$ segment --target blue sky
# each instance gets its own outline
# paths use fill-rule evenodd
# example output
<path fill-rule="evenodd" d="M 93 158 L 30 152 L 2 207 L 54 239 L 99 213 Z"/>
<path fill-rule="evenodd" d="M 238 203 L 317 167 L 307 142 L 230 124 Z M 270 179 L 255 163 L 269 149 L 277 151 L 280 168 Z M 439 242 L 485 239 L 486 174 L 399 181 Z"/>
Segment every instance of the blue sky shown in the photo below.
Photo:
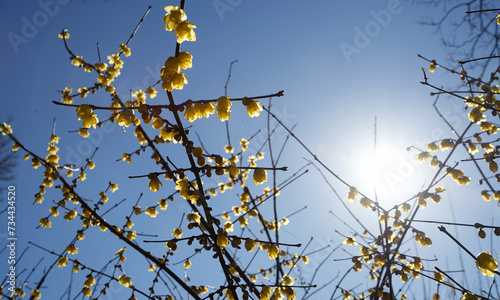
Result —
<path fill-rule="evenodd" d="M 404 150 L 411 145 L 423 148 L 429 141 L 452 136 L 433 110 L 429 89 L 419 84 L 422 79 L 421 67 L 429 67 L 417 54 L 440 61 L 446 59 L 446 54 L 433 30 L 418 24 L 419 20 L 441 12 L 406 1 L 315 1 L 306 4 L 302 1 L 221 1 L 187 1 L 186 10 L 189 20 L 198 26 L 196 43 L 185 43 L 181 46 L 193 55 L 193 68 L 187 71 L 188 85 L 175 95 L 177 100 L 216 98 L 223 95 L 229 64 L 234 61 L 228 95 L 235 97 L 260 95 L 285 90 L 285 97 L 273 99 L 273 108 L 289 126 L 297 125 L 294 132 L 321 159 L 345 180 L 370 194 L 373 188 L 367 175 L 373 152 L 374 119 L 377 115 L 377 154 L 385 167 L 378 171 L 377 192 L 381 203 L 390 207 L 417 193 L 433 173 L 429 167 L 415 162 L 415 153 Z M 81 163 L 97 145 L 101 148 L 96 157 L 97 168 L 80 187 L 96 196 L 109 180 L 120 182 L 119 197 L 135 200 L 148 182 L 128 179 L 128 175 L 144 174 L 153 165 L 125 166 L 123 174 L 114 172 L 122 152 L 135 148 L 129 145 L 135 138 L 116 127 L 101 129 L 87 140 L 67 131 L 78 129 L 74 109 L 53 105 L 51 100 L 61 100 L 58 91 L 67 86 L 75 90 L 82 85 L 90 86 L 95 79 L 71 65 L 62 42 L 56 35 L 65 27 L 72 34 L 68 41 L 72 50 L 90 61 L 97 61 L 96 42 L 100 44 L 101 57 L 117 52 L 119 44 L 125 42 L 150 3 L 152 9 L 131 43 L 132 56 L 124 59 L 125 67 L 116 83 L 119 95 L 126 98 L 130 90 L 145 89 L 159 78 L 159 69 L 167 57 L 173 54 L 175 39 L 162 28 L 163 6 L 176 3 L 160 1 L 93 1 L 47 0 L 23 2 L 0 1 L 1 57 L 0 79 L 3 93 L 0 119 L 12 118 L 12 126 L 17 137 L 35 152 L 44 153 L 52 128 L 52 119 L 57 118 L 56 133 L 62 137 L 60 156 L 64 163 Z M 282 195 L 287 199 L 282 212 L 285 216 L 306 205 L 308 209 L 296 216 L 283 236 L 287 240 L 300 239 L 303 243 L 314 232 L 313 246 L 318 248 L 331 240 L 342 241 L 341 237 L 333 232 L 334 228 L 347 234 L 349 230 L 326 212 L 341 210 L 340 205 L 314 168 L 310 173 Z M 20 244 L 33 239 L 46 246 L 53 245 L 54 234 L 35 228 L 39 218 L 46 215 L 49 206 L 30 206 L 42 175 L 21 161 L 17 169 L 18 213 Z M 495 203 L 484 203 L 477 192 L 455 187 L 453 182 L 446 182 L 448 192 L 442 204 L 424 209 L 420 218 L 453 220 L 449 201 L 453 201 L 455 217 L 466 224 L 477 221 L 476 216 L 461 207 L 471 202 L 491 211 L 488 222 L 498 208 Z M 249 137 L 259 129 L 267 130 L 265 114 L 256 120 L 246 117 L 241 108 L 235 108 L 231 134 L 233 145 L 242 137 Z M 197 130 L 212 151 L 220 151 L 227 142 L 224 124 L 217 120 L 202 120 Z M 295 141 L 290 141 L 281 164 L 289 166 L 290 174 L 306 163 L 302 158 L 312 159 Z M 450 246 L 433 227 L 429 227 L 436 242 L 431 250 L 438 252 Z M 442 111 L 452 118 L 460 115 L 460 104 L 448 100 Z M 180 204 L 172 204 L 172 219 L 177 223 L 186 207 Z M 373 220 L 368 226 L 376 226 L 374 215 L 362 210 L 358 205 L 350 204 L 357 213 Z M 107 105 L 110 99 L 102 94 L 88 99 L 97 105 Z M 474 230 L 470 230 L 471 246 L 477 252 L 489 243 L 477 245 Z M 440 84 L 446 84 L 447 76 L 437 72 L 431 77 Z M 329 176 L 341 195 L 346 195 L 347 189 Z M 277 142 L 283 141 L 287 133 L 278 130 Z M 44 255 L 32 248 L 33 260 Z M 312 217 L 319 221 L 312 224 L 302 222 Z M 327 281 L 332 274 L 324 274 L 319 283 Z M 90 247 L 83 253 L 92 254 L 95 250 Z M 69 272 L 58 270 L 56 277 Z M 468 121 L 459 118 L 460 127 Z M 181 152 L 172 148 L 173 157 Z M 59 217 L 59 229 L 65 225 Z M 196 274 L 190 274 L 193 280 L 199 279 Z M 114 145 L 124 145 L 125 151 Z M 347 257 L 343 252 L 338 258 Z"/>

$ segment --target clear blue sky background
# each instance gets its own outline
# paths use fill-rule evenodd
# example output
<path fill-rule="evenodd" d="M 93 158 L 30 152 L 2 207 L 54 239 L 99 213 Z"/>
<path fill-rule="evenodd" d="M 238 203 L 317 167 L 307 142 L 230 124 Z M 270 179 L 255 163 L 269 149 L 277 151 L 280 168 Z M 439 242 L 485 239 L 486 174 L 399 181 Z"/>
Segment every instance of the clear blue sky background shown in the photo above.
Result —
<path fill-rule="evenodd" d="M 420 26 L 417 22 L 429 16 L 438 16 L 442 11 L 419 6 L 407 1 L 271 1 L 187 1 L 186 10 L 189 20 L 197 25 L 197 43 L 185 43 L 181 46 L 194 56 L 193 69 L 186 72 L 189 82 L 183 91 L 174 94 L 178 100 L 216 98 L 223 95 L 229 64 L 236 59 L 228 92 L 233 97 L 261 95 L 285 90 L 285 97 L 273 99 L 273 108 L 290 127 L 296 124 L 295 134 L 333 170 L 348 182 L 372 195 L 372 177 L 367 176 L 369 162 L 373 156 L 374 119 L 377 115 L 377 154 L 385 166 L 379 170 L 377 189 L 380 202 L 389 207 L 408 198 L 420 190 L 433 173 L 429 167 L 414 162 L 415 151 L 406 152 L 405 148 L 412 145 L 423 149 L 428 141 L 452 136 L 434 112 L 429 89 L 420 85 L 423 67 L 428 67 L 428 63 L 418 58 L 417 54 L 442 61 L 447 57 L 433 29 Z M 14 133 L 26 145 L 43 156 L 51 133 L 53 117 L 57 119 L 56 133 L 62 137 L 60 154 L 63 163 L 81 163 L 95 145 L 101 148 L 96 157 L 97 169 L 88 173 L 89 180 L 80 185 L 94 199 L 109 180 L 121 183 L 116 199 L 134 201 L 147 186 L 146 180 L 130 180 L 125 176 L 144 174 L 150 165 L 129 167 L 121 174 L 113 171 L 122 152 L 136 150 L 131 134 L 125 135 L 116 127 L 96 133 L 91 140 L 82 141 L 77 134 L 67 132 L 79 128 L 74 109 L 53 105 L 51 100 L 60 100 L 59 90 L 92 85 L 95 78 L 71 65 L 62 42 L 56 35 L 65 27 L 72 34 L 68 42 L 72 50 L 90 61 L 97 61 L 96 42 L 100 42 L 101 58 L 118 51 L 118 45 L 126 41 L 150 3 L 153 7 L 131 44 L 132 56 L 124 59 L 125 67 L 115 84 L 121 97 L 126 99 L 130 89 L 145 89 L 159 78 L 159 70 L 166 58 L 174 53 L 174 36 L 163 29 L 163 5 L 179 3 L 159 1 L 52 1 L 58 5 L 43 6 L 44 1 L 0 1 L 0 48 L 2 100 L 1 121 L 11 117 Z M 283 235 L 284 240 L 306 242 L 312 234 L 315 239 L 309 251 L 343 239 L 333 229 L 349 235 L 350 231 L 327 212 L 332 209 L 341 216 L 346 213 L 313 167 L 310 174 L 282 194 L 286 204 L 280 213 L 285 216 L 306 205 L 308 209 L 292 218 L 290 226 Z M 23 248 L 29 239 L 58 252 L 68 241 L 54 241 L 56 229 L 66 225 L 60 217 L 55 219 L 52 231 L 36 229 L 39 218 L 48 215 L 49 204 L 30 206 L 43 176 L 26 163 L 20 162 L 14 183 L 18 193 L 18 234 Z M 459 222 L 472 223 L 479 220 L 489 224 L 498 208 L 495 203 L 483 203 L 477 189 L 471 192 L 446 181 L 448 192 L 439 206 L 434 205 L 422 211 L 421 219 L 453 220 L 452 210 Z M 246 117 L 243 109 L 236 104 L 231 134 L 233 144 L 261 129 L 266 130 L 265 114 L 257 120 Z M 212 152 L 220 151 L 227 142 L 224 125 L 218 120 L 203 120 L 197 129 Z M 290 141 L 280 165 L 288 166 L 290 175 L 306 163 L 302 158 L 312 159 L 295 141 Z M 431 251 L 450 249 L 450 243 L 432 226 L 422 226 L 435 241 Z M 489 241 L 482 244 L 476 241 L 474 229 L 466 229 L 463 233 L 473 253 L 489 247 Z M 332 268 L 317 281 L 321 285 L 350 266 L 328 260 Z M 362 210 L 357 204 L 350 204 L 356 212 L 369 219 L 367 226 L 377 228 L 375 215 Z M 179 212 L 186 212 L 185 205 L 173 203 L 168 211 L 176 224 L 180 219 Z M 454 258 L 442 256 L 438 264 L 452 270 L 461 269 Z M 449 101 L 442 111 L 451 117 L 461 115 L 456 102 Z M 467 202 L 491 210 L 492 216 L 476 215 L 470 211 Z M 94 105 L 108 105 L 109 98 L 101 94 L 87 99 Z M 319 253 L 303 272 L 308 276 L 321 260 L 324 253 Z M 36 261 L 45 254 L 31 247 L 29 261 Z M 447 77 L 437 73 L 431 76 L 439 85 L 446 84 Z M 347 189 L 330 177 L 341 196 L 346 195 Z M 52 280 L 70 271 L 66 269 L 54 271 Z M 98 255 L 96 248 L 81 249 L 83 253 Z M 201 283 L 199 274 L 189 274 L 195 284 Z M 228 10 L 217 10 L 217 2 L 226 3 Z M 145 196 L 151 205 L 155 199 L 149 191 Z M 0 270 L 2 275 L 7 265 L 2 257 Z M 286 137 L 286 132 L 279 131 L 277 141 Z M 348 254 L 338 252 L 334 257 L 345 258 Z M 123 149 L 112 148 L 119 143 L 125 145 Z M 44 296 L 51 295 L 50 289 L 42 291 Z M 468 120 L 461 118 L 460 126 L 466 125 Z M 166 101 L 164 95 L 152 101 Z M 345 55 L 345 47 L 355 52 Z M 13 35 L 21 42 L 11 42 Z M 312 218 L 318 222 L 303 222 Z M 52 296 L 60 296 L 60 289 Z"/>

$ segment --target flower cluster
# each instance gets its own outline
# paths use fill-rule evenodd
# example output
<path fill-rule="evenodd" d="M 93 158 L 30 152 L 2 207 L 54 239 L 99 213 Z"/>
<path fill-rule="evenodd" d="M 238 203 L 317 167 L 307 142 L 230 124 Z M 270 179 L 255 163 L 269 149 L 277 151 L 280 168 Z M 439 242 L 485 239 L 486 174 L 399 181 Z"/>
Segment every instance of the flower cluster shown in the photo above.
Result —
<path fill-rule="evenodd" d="M 185 41 L 196 41 L 196 36 L 193 29 L 197 27 L 190 22 L 186 21 L 187 17 L 183 9 L 169 5 L 164 7 L 164 8 L 167 13 L 163 18 L 163 22 L 166 24 L 165 29 L 168 31 L 175 31 L 175 35 L 179 44 Z"/>
<path fill-rule="evenodd" d="M 177 57 L 169 57 L 165 62 L 162 68 L 160 73 L 162 82 L 162 88 L 165 90 L 170 92 L 174 89 L 181 90 L 188 81 L 184 73 L 181 72 L 181 70 L 185 70 L 192 67 L 192 55 L 185 51 L 180 53 L 179 53 Z"/>
<path fill-rule="evenodd" d="M 86 104 L 79 105 L 76 110 L 77 114 L 79 118 L 78 120 L 82 120 L 82 124 L 83 128 L 89 128 L 91 127 L 96 128 L 96 126 L 99 121 L 96 114 L 95 114 L 90 106 Z"/>

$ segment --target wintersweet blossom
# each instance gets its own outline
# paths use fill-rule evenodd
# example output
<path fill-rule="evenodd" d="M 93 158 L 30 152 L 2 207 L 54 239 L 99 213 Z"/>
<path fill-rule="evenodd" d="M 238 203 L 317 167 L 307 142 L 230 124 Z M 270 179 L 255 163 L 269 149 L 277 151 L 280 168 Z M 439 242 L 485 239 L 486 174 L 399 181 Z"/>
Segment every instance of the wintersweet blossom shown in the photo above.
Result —
<path fill-rule="evenodd" d="M 169 5 L 164 7 L 164 8 L 167 13 L 163 18 L 163 22 L 167 25 L 165 25 L 165 30 L 170 31 L 174 31 L 181 22 L 187 19 L 187 17 L 183 9 L 180 8 L 176 6 L 174 7 L 173 5 Z"/>
<path fill-rule="evenodd" d="M 257 169 L 255 169 L 253 176 L 253 180 L 255 184 L 261 184 L 267 181 L 267 172 L 265 169 L 259 168 Z"/>
<path fill-rule="evenodd" d="M 494 275 L 494 271 L 498 270 L 498 263 L 492 256 L 489 252 L 486 251 L 479 254 L 476 259 L 476 265 L 478 269 L 482 271 L 483 275 L 487 275 L 491 277 L 495 276 Z"/>
<path fill-rule="evenodd" d="M 242 102 L 242 104 L 246 106 L 248 115 L 251 117 L 256 117 L 260 115 L 260 113 L 263 109 L 262 105 L 259 102 L 249 98 L 245 97 Z"/>
<path fill-rule="evenodd" d="M 195 42 L 196 40 L 196 35 L 194 31 L 195 25 L 187 21 L 183 21 L 183 22 L 179 24 L 176 28 L 175 33 L 176 38 L 177 36 L 177 43 L 181 44 L 182 42 L 186 41 L 190 41 Z"/>
<path fill-rule="evenodd" d="M 231 109 L 231 102 L 228 96 L 222 96 L 220 97 L 219 97 L 216 104 L 217 114 L 217 115 L 221 121 L 225 121 L 229 119 L 231 114 L 230 115 Z"/>
<path fill-rule="evenodd" d="M 99 121 L 96 114 L 95 114 L 90 106 L 86 104 L 79 105 L 76 110 L 77 114 L 79 118 L 78 120 L 83 120 L 82 123 L 83 128 L 89 128 L 91 127 L 96 128 L 96 126 Z"/>

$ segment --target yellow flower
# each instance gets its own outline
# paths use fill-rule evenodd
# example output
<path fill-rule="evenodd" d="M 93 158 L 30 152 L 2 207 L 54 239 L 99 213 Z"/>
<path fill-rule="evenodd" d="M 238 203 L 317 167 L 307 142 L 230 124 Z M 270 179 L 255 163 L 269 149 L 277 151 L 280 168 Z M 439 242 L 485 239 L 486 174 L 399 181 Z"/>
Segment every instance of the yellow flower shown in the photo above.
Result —
<path fill-rule="evenodd" d="M 90 288 L 86 287 L 85 286 L 82 290 L 82 292 L 85 296 L 90 297 L 92 294 L 92 290 Z"/>
<path fill-rule="evenodd" d="M 77 214 L 76 210 L 72 210 L 67 212 L 66 211 L 64 218 L 65 219 L 69 221 L 73 219 L 77 216 Z"/>
<path fill-rule="evenodd" d="M 109 60 L 109 64 L 112 65 L 113 65 L 118 68 L 123 68 L 123 62 L 124 61 L 120 60 L 119 55 L 117 52 L 116 54 L 108 55 L 107 58 Z"/>
<path fill-rule="evenodd" d="M 52 216 L 57 217 L 59 214 L 59 210 L 58 212 L 57 207 L 54 206 L 50 208 L 49 211 L 51 212 Z"/>
<path fill-rule="evenodd" d="M 80 173 L 79 176 L 79 180 L 84 181 L 86 180 L 86 174 L 84 173 Z"/>
<path fill-rule="evenodd" d="M 67 265 L 68 259 L 65 255 L 64 257 L 62 257 L 58 260 L 58 264 L 57 262 L 58 267 L 63 267 Z"/>
<path fill-rule="evenodd" d="M 175 35 L 177 38 L 177 43 L 181 44 L 182 42 L 186 41 L 190 41 L 195 42 L 196 40 L 196 35 L 194 31 L 195 25 L 187 21 L 183 21 L 176 27 L 175 31 Z"/>
<path fill-rule="evenodd" d="M 358 243 L 356 242 L 354 237 L 352 237 L 348 236 L 342 243 L 348 245 L 357 245 Z"/>
<path fill-rule="evenodd" d="M 219 234 L 217 238 L 217 244 L 220 248 L 224 248 L 228 246 L 229 244 L 229 240 L 226 235 L 222 234 Z"/>
<path fill-rule="evenodd" d="M 236 178 L 234 177 L 238 176 L 239 172 L 240 172 L 238 167 L 237 167 L 233 164 L 229 166 L 228 171 L 231 178 Z"/>
<path fill-rule="evenodd" d="M 185 118 L 190 122 L 194 122 L 198 117 L 197 113 L 196 112 L 195 107 L 192 105 L 188 105 L 185 109 L 184 114 L 184 118 Z"/>
<path fill-rule="evenodd" d="M 59 160 L 59 156 L 55 154 L 50 154 L 46 156 L 46 161 L 49 163 L 53 164 L 57 164 Z"/>
<path fill-rule="evenodd" d="M 125 287 L 130 287 L 132 284 L 131 278 L 125 275 L 120 275 L 118 278 L 118 282 Z"/>
<path fill-rule="evenodd" d="M 187 215 L 187 220 L 194 223 L 199 223 L 201 219 L 201 217 L 196 211 L 195 213 L 191 213 Z"/>
<path fill-rule="evenodd" d="M 148 93 L 149 97 L 152 99 L 156 97 L 157 96 L 157 92 L 154 88 L 153 86 L 149 86 L 146 90 L 146 93 Z"/>
<path fill-rule="evenodd" d="M 242 151 L 246 151 L 248 149 L 249 141 L 244 138 L 242 138 L 240 142 L 241 148 Z"/>
<path fill-rule="evenodd" d="M 161 71 L 161 75 L 171 75 L 182 72 L 181 71 L 181 66 L 180 61 L 178 57 L 170 57 L 165 61 L 164 66 Z"/>
<path fill-rule="evenodd" d="M 162 185 L 161 181 L 157 177 L 153 175 L 149 175 L 148 178 L 150 178 L 149 186 L 149 190 L 153 192 L 155 192 L 159 191 L 160 186 L 162 186 Z"/>
<path fill-rule="evenodd" d="M 89 105 L 85 104 L 81 104 L 83 105 L 78 106 L 76 110 L 77 112 L 77 116 L 80 118 L 77 120 L 83 120 L 82 124 L 83 128 L 89 128 L 91 127 L 96 128 L 96 125 L 99 121 L 96 114 L 94 113 L 93 113 L 92 109 Z"/>
<path fill-rule="evenodd" d="M 77 56 L 72 60 L 71 64 L 78 67 L 82 67 L 83 65 L 83 60 L 81 56 Z"/>
<path fill-rule="evenodd" d="M 129 48 L 124 44 L 122 44 L 118 47 L 120 47 L 120 51 L 123 52 L 126 57 L 130 56 L 131 55 L 131 51 L 130 48 Z"/>
<path fill-rule="evenodd" d="M 269 257 L 272 259 L 276 259 L 279 253 L 279 249 L 278 246 L 274 245 L 270 246 L 267 252 Z"/>
<path fill-rule="evenodd" d="M 434 275 L 434 279 L 435 279 L 438 284 L 439 282 L 444 280 L 443 274 L 439 272 L 435 272 Z"/>
<path fill-rule="evenodd" d="M 151 216 L 149 217 L 155 218 L 157 216 L 158 212 L 154 207 L 148 207 L 145 212 L 145 214 Z"/>
<path fill-rule="evenodd" d="M 165 30 L 170 31 L 174 31 L 181 22 L 187 19 L 187 17 L 184 12 L 184 10 L 179 8 L 179 7 L 171 5 L 169 5 L 164 7 L 164 8 L 167 13 L 162 19 L 165 24 L 166 24 L 165 29 Z"/>
<path fill-rule="evenodd" d="M 184 265 L 185 269 L 189 269 L 190 268 L 192 264 L 190 260 L 186 260 L 183 265 Z"/>
<path fill-rule="evenodd" d="M 133 93 L 132 96 L 138 101 L 143 104 L 145 104 L 146 100 L 146 93 L 141 90 L 143 89 L 139 89 L 139 90 Z"/>
<path fill-rule="evenodd" d="M 260 300 L 269 300 L 271 295 L 272 290 L 271 289 L 269 286 L 264 286 L 261 291 L 260 294 Z"/>
<path fill-rule="evenodd" d="M 307 255 L 303 255 L 301 258 L 303 264 L 306 265 L 309 263 L 309 259 Z"/>
<path fill-rule="evenodd" d="M 253 180 L 255 184 L 261 184 L 267 181 L 267 172 L 265 169 L 257 168 L 259 169 L 255 169 L 253 176 Z"/>
<path fill-rule="evenodd" d="M 73 244 L 66 247 L 66 252 L 73 255 L 78 253 L 78 248 Z"/>
<path fill-rule="evenodd" d="M 357 188 L 353 186 L 351 186 L 348 193 L 347 199 L 349 202 L 353 202 L 358 193 Z"/>
<path fill-rule="evenodd" d="M 161 76 L 162 82 L 162 88 L 170 92 L 174 89 L 178 89 L 179 90 L 183 89 L 184 84 L 187 84 L 188 82 L 187 78 L 185 77 L 184 73 L 169 74 L 165 73 Z"/>
<path fill-rule="evenodd" d="M 208 118 L 210 115 L 215 113 L 215 105 L 211 102 L 205 102 L 207 103 L 203 103 L 203 111 L 202 113 L 204 117 Z"/>
<path fill-rule="evenodd" d="M 45 228 L 50 228 L 51 226 L 51 221 L 47 218 L 42 218 L 41 220 L 40 218 L 39 224 Z"/>
<path fill-rule="evenodd" d="M 63 39 L 68 39 L 70 36 L 69 31 L 68 33 L 67 29 L 65 29 L 60 33 L 58 34 L 58 38 Z"/>
<path fill-rule="evenodd" d="M 13 131 L 12 130 L 11 126 L 4 122 L 1 126 L 0 129 L 0 130 L 2 133 L 2 135 L 12 134 Z"/>
<path fill-rule="evenodd" d="M 65 87 L 65 89 L 64 90 L 60 92 L 63 98 L 62 97 L 62 102 L 68 104 L 69 104 L 73 103 L 73 99 L 70 95 L 70 94 L 72 91 L 72 89 L 71 88 Z"/>
<path fill-rule="evenodd" d="M 234 151 L 234 147 L 229 145 L 225 145 L 227 146 L 224 146 L 224 148 L 226 152 L 227 153 L 231 153 L 231 155 Z"/>
<path fill-rule="evenodd" d="M 418 154 L 417 155 L 417 160 L 421 162 L 428 160 L 431 156 L 429 152 L 425 151 L 423 152 L 422 152 Z"/>
<path fill-rule="evenodd" d="M 226 288 L 224 292 L 224 296 L 225 295 L 227 299 L 232 300 L 236 299 L 235 298 L 232 291 L 228 288 Z"/>
<path fill-rule="evenodd" d="M 116 183 L 111 183 L 110 181 L 110 188 L 111 192 L 112 192 L 114 193 L 117 189 L 118 191 L 118 184 Z"/>
<path fill-rule="evenodd" d="M 476 264 L 477 268 L 481 270 L 483 274 L 492 277 L 494 276 L 494 271 L 498 270 L 498 262 L 494 259 L 490 253 L 485 251 L 479 254 L 476 259 Z"/>
<path fill-rule="evenodd" d="M 444 150 L 453 148 L 455 144 L 453 139 L 443 139 L 440 143 L 440 147 L 444 152 Z"/>
<path fill-rule="evenodd" d="M 180 52 L 178 56 L 179 63 L 181 68 L 185 70 L 185 69 L 193 67 L 192 66 L 192 56 L 189 52 L 185 51 L 181 52 Z"/>
<path fill-rule="evenodd" d="M 429 143 L 426 147 L 429 151 L 434 151 L 432 152 L 439 150 L 439 147 L 434 143 Z"/>
<path fill-rule="evenodd" d="M 360 204 L 365 208 L 370 208 L 371 206 L 371 200 L 365 197 L 362 197 L 360 200 Z"/>
<path fill-rule="evenodd" d="M 132 228 L 134 225 L 134 223 L 132 221 L 128 220 L 127 221 L 125 225 L 128 229 Z"/>
<path fill-rule="evenodd" d="M 219 97 L 216 104 L 217 114 L 217 115 L 221 121 L 225 121 L 229 119 L 231 114 L 230 115 L 231 107 L 231 102 L 228 96 L 222 96 L 220 97 Z"/>
<path fill-rule="evenodd" d="M 31 296 L 32 296 L 31 298 L 35 299 L 39 299 L 41 298 L 41 294 L 38 289 L 33 289 L 35 290 L 32 290 Z"/>
<path fill-rule="evenodd" d="M 246 107 L 247 108 L 247 112 L 250 117 L 256 117 L 260 115 L 260 113 L 263 109 L 262 105 L 257 101 L 245 97 L 242 102 Z"/>
<path fill-rule="evenodd" d="M 177 238 L 181 238 L 183 233 L 181 229 L 179 228 L 175 228 L 173 231 L 172 235 Z"/>
<path fill-rule="evenodd" d="M 250 252 L 255 250 L 255 242 L 251 239 L 246 239 L 245 244 L 245 246 L 246 250 Z"/>
<path fill-rule="evenodd" d="M 78 131 L 78 132 L 82 137 L 87 138 L 90 134 L 88 130 L 89 129 L 84 128 L 80 128 Z"/>
<path fill-rule="evenodd" d="M 161 210 L 166 210 L 168 206 L 168 204 L 165 199 L 160 199 L 158 202 L 159 205 Z"/>
<path fill-rule="evenodd" d="M 294 288 L 288 287 L 285 290 L 285 295 L 286 293 L 287 300 L 292 300 L 296 299 L 296 295 L 294 290 L 292 289 Z"/>
<path fill-rule="evenodd" d="M 294 278 L 293 278 L 288 275 L 284 275 L 282 279 L 282 283 L 287 286 L 290 286 L 294 284 Z"/>
<path fill-rule="evenodd" d="M 87 280 L 84 283 L 84 287 L 88 288 L 89 287 L 95 285 L 96 282 L 94 276 L 93 278 L 92 274 L 90 274 L 86 276 Z"/>

